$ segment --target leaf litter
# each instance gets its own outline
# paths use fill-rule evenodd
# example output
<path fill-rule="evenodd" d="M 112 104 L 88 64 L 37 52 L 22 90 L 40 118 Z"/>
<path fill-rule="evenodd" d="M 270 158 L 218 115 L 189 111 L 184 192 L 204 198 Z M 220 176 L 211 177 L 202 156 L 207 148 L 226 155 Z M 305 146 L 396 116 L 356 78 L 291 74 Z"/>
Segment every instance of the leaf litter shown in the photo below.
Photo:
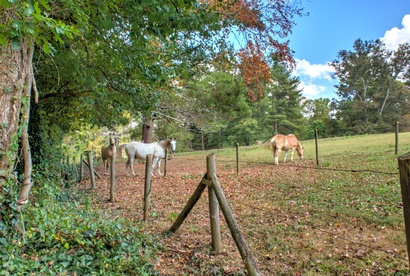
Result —
<path fill-rule="evenodd" d="M 404 226 L 400 219 L 392 225 L 384 226 L 336 209 L 335 196 L 324 184 L 330 179 L 343 178 L 344 173 L 338 174 L 333 171 L 320 171 L 308 168 L 313 164 L 306 162 L 300 167 L 303 161 L 298 161 L 275 167 L 271 164 L 242 166 L 238 176 L 235 167 L 217 163 L 217 176 L 232 212 L 262 275 L 276 275 L 280 274 L 295 275 L 316 274 L 359 275 L 383 275 L 408 271 L 408 266 Z M 219 211 L 221 227 L 222 253 L 216 254 L 212 251 L 207 188 L 179 229 L 174 234 L 168 231 L 178 215 L 182 210 L 200 182 L 206 171 L 206 160 L 196 159 L 175 156 L 168 164 L 167 177 L 155 175 L 152 180 L 150 219 L 143 223 L 144 164 L 140 163 L 135 164 L 136 177 L 125 171 L 125 162 L 116 162 L 115 201 L 109 203 L 110 175 L 97 180 L 95 191 L 95 205 L 107 213 L 125 217 L 133 221 L 160 242 L 164 246 L 154 262 L 155 269 L 163 275 L 247 275 L 246 269 L 220 209 Z M 82 182 L 84 188 L 90 185 L 88 179 Z M 102 166 L 96 169 L 103 176 Z M 399 209 L 395 215 L 402 216 Z M 373 212 L 380 212 L 375 206 Z"/>

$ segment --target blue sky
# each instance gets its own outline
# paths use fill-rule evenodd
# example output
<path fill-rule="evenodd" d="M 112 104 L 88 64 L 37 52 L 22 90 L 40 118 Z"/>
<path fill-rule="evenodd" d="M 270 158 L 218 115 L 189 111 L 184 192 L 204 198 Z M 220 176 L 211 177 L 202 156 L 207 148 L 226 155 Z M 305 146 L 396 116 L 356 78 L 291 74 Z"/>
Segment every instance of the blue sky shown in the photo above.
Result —
<path fill-rule="evenodd" d="M 294 74 L 300 78 L 304 96 L 310 99 L 323 98 L 336 98 L 334 85 L 338 82 L 331 79 L 332 68 L 326 64 L 337 58 L 338 52 L 342 50 L 351 50 L 355 40 L 359 38 L 363 40 L 371 40 L 382 39 L 390 49 L 395 49 L 399 43 L 410 42 L 410 0 L 300 0 L 305 11 L 310 15 L 294 19 L 297 24 L 288 38 L 290 42 L 290 48 L 295 51 L 294 56 L 297 62 Z"/>

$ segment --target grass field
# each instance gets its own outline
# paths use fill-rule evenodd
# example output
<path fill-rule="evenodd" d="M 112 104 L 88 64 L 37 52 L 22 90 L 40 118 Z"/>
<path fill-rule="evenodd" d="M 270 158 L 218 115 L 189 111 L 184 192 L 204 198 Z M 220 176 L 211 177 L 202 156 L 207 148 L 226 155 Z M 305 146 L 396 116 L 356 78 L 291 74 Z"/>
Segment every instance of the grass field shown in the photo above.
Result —
<path fill-rule="evenodd" d="M 410 274 L 407 256 L 397 157 L 410 151 L 410 133 L 400 133 L 398 155 L 395 155 L 395 134 L 369 135 L 318 140 L 319 166 L 316 166 L 315 140 L 301 141 L 305 152 L 305 159 L 301 161 L 295 153 L 295 161 L 274 167 L 272 153 L 264 145 L 239 147 L 240 173 L 236 174 L 236 148 L 190 153 L 180 153 L 168 162 L 168 172 L 166 177 L 154 177 L 153 182 L 151 218 L 142 227 L 162 242 L 163 248 L 156 261 L 156 269 L 164 275 L 246 275 L 245 268 L 221 213 L 221 226 L 223 253 L 215 255 L 211 252 L 207 196 L 203 195 L 178 231 L 171 236 L 167 231 L 199 183 L 206 169 L 206 155 L 216 153 L 218 178 L 233 213 L 261 273 L 265 275 L 391 275 L 397 273 Z M 137 223 L 141 222 L 143 185 L 142 164 L 136 164 L 136 170 L 140 175 L 132 178 L 123 171 L 124 165 L 122 161 L 118 164 L 117 183 L 117 202 L 113 204 L 101 199 L 97 204 L 104 210 L 128 217 Z M 99 198 L 107 198 L 109 178 L 104 178 L 98 185 Z"/>

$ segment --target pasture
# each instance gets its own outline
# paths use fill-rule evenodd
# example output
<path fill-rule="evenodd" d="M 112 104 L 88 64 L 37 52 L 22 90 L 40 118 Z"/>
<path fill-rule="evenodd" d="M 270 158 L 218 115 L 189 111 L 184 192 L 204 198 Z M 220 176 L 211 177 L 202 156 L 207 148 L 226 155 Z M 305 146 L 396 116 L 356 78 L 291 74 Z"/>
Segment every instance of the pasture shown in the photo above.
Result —
<path fill-rule="evenodd" d="M 164 275 L 246 275 L 245 267 L 221 213 L 221 231 L 223 254 L 212 255 L 207 192 L 205 192 L 179 229 L 172 235 L 168 230 L 200 182 L 206 170 L 206 155 L 216 153 L 218 179 L 238 225 L 242 232 L 259 269 L 263 275 L 330 275 L 392 275 L 398 272 L 409 273 L 397 158 L 394 152 L 394 133 L 388 134 L 325 139 L 319 140 L 320 165 L 316 167 L 315 150 L 315 140 L 300 141 L 304 149 L 304 161 L 295 156 L 295 161 L 273 166 L 273 153 L 263 145 L 240 147 L 240 172 L 236 174 L 236 157 L 235 148 L 202 152 L 178 153 L 178 147 L 175 157 L 168 161 L 167 177 L 155 176 L 152 181 L 151 202 L 152 206 L 149 221 L 142 223 L 144 176 L 145 164 L 135 163 L 136 177 L 125 173 L 125 159 L 117 158 L 116 169 L 115 203 L 108 202 L 110 177 L 106 176 L 98 180 L 93 195 L 95 208 L 99 208 L 114 218 L 124 215 L 163 244 L 157 259 L 153 261 L 157 271 Z M 410 151 L 410 133 L 400 133 L 398 156 Z M 90 184 L 87 179 L 82 184 L 83 188 Z M 103 166 L 96 169 L 103 175 Z M 282 163 L 283 152 L 278 160 Z"/>

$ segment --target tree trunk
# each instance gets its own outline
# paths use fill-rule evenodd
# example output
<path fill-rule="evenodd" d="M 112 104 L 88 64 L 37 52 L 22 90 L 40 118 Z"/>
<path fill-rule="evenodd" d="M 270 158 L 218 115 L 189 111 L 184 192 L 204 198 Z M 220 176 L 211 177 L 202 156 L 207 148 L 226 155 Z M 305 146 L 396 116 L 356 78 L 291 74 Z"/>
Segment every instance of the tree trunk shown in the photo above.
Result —
<path fill-rule="evenodd" d="M 33 47 L 30 47 L 27 58 L 26 71 L 26 81 L 24 91 L 24 98 L 22 101 L 22 114 L 23 114 L 22 118 L 21 123 L 23 127 L 22 131 L 21 144 L 24 160 L 24 179 L 23 186 L 20 192 L 19 197 L 17 201 L 18 204 L 25 204 L 28 202 L 29 192 L 31 188 L 32 184 L 31 178 L 32 174 L 32 162 L 30 146 L 29 141 L 28 129 L 30 110 L 31 96 L 32 86 L 34 77 L 32 73 L 32 60 L 34 49 Z"/>
<path fill-rule="evenodd" d="M 203 152 L 205 149 L 204 133 L 202 130 L 201 130 L 201 146 Z"/>
<path fill-rule="evenodd" d="M 154 120 L 150 119 L 143 124 L 143 128 L 142 139 L 144 143 L 152 143 L 153 124 L 153 121 Z"/>
<path fill-rule="evenodd" d="M 8 174 L 12 172 L 15 168 L 17 154 L 18 132 L 23 93 L 26 91 L 31 92 L 32 76 L 32 58 L 33 44 L 26 41 L 22 41 L 20 49 L 14 51 L 10 43 L 7 47 L 0 48 L 0 173 L 0 188 L 8 177 Z"/>

